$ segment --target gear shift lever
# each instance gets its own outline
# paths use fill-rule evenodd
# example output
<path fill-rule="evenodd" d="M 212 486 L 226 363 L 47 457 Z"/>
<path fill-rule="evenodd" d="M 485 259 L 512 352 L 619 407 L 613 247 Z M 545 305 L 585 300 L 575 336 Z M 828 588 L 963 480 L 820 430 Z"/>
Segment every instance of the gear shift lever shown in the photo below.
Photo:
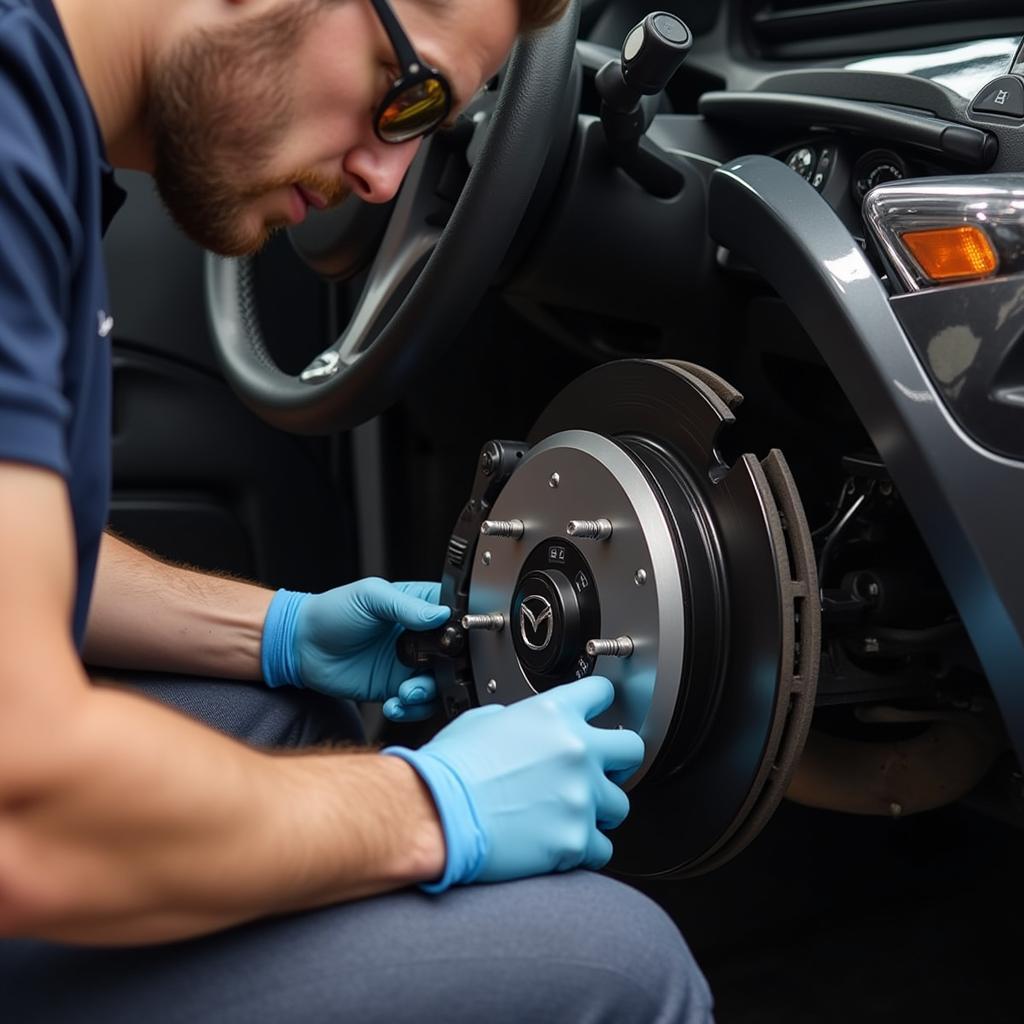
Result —
<path fill-rule="evenodd" d="M 653 194 L 665 198 L 675 195 L 682 186 L 682 175 L 651 144 L 643 145 L 645 134 L 654 116 L 654 107 L 643 102 L 645 96 L 652 96 L 662 91 L 686 57 L 692 44 L 692 34 L 683 21 L 668 12 L 650 13 L 628 33 L 622 47 L 621 58 L 608 62 L 596 75 L 596 87 L 602 99 L 601 120 L 613 158 L 639 184 Z"/>

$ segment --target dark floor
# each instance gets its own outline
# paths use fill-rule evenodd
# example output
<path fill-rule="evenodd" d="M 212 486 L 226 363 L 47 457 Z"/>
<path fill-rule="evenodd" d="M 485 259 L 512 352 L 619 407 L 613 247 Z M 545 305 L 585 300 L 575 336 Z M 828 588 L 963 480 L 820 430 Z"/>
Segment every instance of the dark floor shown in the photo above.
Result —
<path fill-rule="evenodd" d="M 901 820 L 858 818 L 784 804 L 759 839 L 732 863 L 710 875 L 688 881 L 646 885 L 642 888 L 669 910 L 686 935 L 715 992 L 718 1024 L 820 1024 L 824 1022 L 928 1022 L 934 1024 L 1017 1024 L 1024 1021 L 1024 833 L 961 806 Z"/>

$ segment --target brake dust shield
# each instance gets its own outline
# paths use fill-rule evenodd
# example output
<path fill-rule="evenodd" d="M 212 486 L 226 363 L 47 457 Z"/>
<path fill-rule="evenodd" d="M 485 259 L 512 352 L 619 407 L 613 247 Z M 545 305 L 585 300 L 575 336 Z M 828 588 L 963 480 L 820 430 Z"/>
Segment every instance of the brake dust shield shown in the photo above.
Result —
<path fill-rule="evenodd" d="M 631 815 L 613 835 L 615 854 L 610 870 L 629 876 L 672 877 L 701 873 L 728 861 L 753 839 L 779 805 L 805 741 L 813 708 L 820 648 L 820 612 L 810 536 L 796 490 L 782 455 L 774 450 L 763 462 L 746 454 L 729 467 L 718 454 L 718 438 L 742 396 L 710 371 L 680 362 L 631 360 L 602 365 L 577 379 L 558 395 L 536 423 L 528 444 L 509 451 L 510 472 L 486 491 L 482 476 L 450 542 L 442 598 L 470 614 L 501 614 L 505 626 L 449 636 L 457 648 L 468 641 L 461 673 L 455 661 L 437 676 L 449 715 L 473 704 L 509 703 L 584 674 L 605 674 L 616 686 L 616 702 L 595 724 L 636 729 L 646 741 L 645 762 L 630 780 Z M 588 640 L 630 640 L 627 657 L 587 653 Z M 479 534 L 483 518 L 512 524 L 509 536 Z"/>

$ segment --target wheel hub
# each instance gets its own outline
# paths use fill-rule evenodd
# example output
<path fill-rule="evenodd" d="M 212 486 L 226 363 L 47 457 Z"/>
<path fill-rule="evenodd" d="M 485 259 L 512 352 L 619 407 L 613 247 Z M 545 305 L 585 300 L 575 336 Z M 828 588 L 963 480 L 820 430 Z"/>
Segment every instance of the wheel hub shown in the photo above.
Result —
<path fill-rule="evenodd" d="M 535 692 L 540 692 L 572 678 L 580 678 L 593 672 L 595 660 L 585 654 L 587 639 L 600 634 L 600 605 L 593 572 L 578 549 L 563 538 L 551 537 L 538 544 L 523 565 L 511 605 L 510 631 L 515 652 L 527 682 Z"/>
<path fill-rule="evenodd" d="M 471 574 L 469 613 L 500 612 L 507 616 L 508 629 L 470 633 L 470 657 L 476 678 L 489 685 L 477 687 L 480 703 L 509 703 L 575 678 L 596 673 L 607 675 L 616 684 L 616 704 L 600 720 L 600 725 L 632 728 L 644 733 L 649 755 L 630 785 L 634 785 L 646 774 L 666 736 L 676 701 L 684 654 L 682 580 L 667 519 L 640 467 L 612 440 L 592 432 L 568 430 L 554 434 L 534 445 L 507 483 L 489 514 L 496 520 L 522 520 L 524 533 L 519 539 L 482 537 Z M 615 526 L 610 539 L 569 541 L 566 525 L 594 506 Z M 626 659 L 587 656 L 586 643 L 605 636 L 631 636 L 635 653 Z M 542 600 L 551 601 L 551 641 L 541 652 L 531 649 L 526 639 L 536 642 L 530 615 L 541 625 Z M 646 580 L 642 586 L 634 582 L 640 571 Z"/>

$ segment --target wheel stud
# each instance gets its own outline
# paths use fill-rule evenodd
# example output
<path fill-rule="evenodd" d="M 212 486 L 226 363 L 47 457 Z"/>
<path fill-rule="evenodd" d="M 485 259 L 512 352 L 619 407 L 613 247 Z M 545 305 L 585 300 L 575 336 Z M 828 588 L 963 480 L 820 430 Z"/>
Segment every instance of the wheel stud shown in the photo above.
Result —
<path fill-rule="evenodd" d="M 612 534 L 612 523 L 607 519 L 602 518 L 594 520 L 571 520 L 566 527 L 566 532 L 568 536 L 578 539 L 586 539 L 605 540 L 610 538 Z"/>
<path fill-rule="evenodd" d="M 490 613 L 486 614 L 467 614 L 460 620 L 464 630 L 484 630 L 499 631 L 503 629 L 505 624 L 505 617 L 499 613 Z"/>
<path fill-rule="evenodd" d="M 634 653 L 634 642 L 629 636 L 622 636 L 615 639 L 601 639 L 591 640 L 586 643 L 585 649 L 588 657 L 606 656 L 628 658 Z"/>
<path fill-rule="evenodd" d="M 481 526 L 481 533 L 486 536 L 497 537 L 506 537 L 514 539 L 520 539 L 526 530 L 523 521 L 518 519 L 510 520 L 485 520 Z"/>

